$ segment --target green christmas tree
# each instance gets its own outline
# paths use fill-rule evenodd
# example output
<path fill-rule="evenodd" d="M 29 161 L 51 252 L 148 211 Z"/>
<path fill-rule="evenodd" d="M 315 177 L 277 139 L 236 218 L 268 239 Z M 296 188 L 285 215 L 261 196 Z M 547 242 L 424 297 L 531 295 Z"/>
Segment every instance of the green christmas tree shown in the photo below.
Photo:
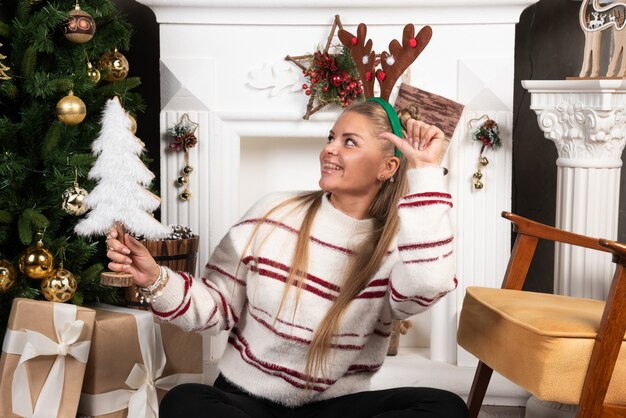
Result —
<path fill-rule="evenodd" d="M 54 260 L 53 270 L 63 261 L 63 268 L 71 272 L 77 280 L 77 289 L 69 303 L 82 304 L 89 301 L 117 302 L 119 289 L 100 285 L 99 277 L 106 261 L 104 242 L 77 236 L 74 232 L 75 224 L 84 216 L 78 208 L 82 196 L 72 192 L 78 189 L 91 190 L 95 185 L 86 177 L 95 159 L 91 152 L 91 144 L 99 134 L 102 111 L 107 100 L 118 95 L 125 110 L 134 116 L 145 109 L 141 97 L 131 90 L 140 84 L 139 78 L 108 73 L 105 66 L 100 82 L 96 70 L 102 56 L 115 50 L 124 51 L 129 49 L 132 29 L 110 0 L 81 0 L 79 10 L 74 11 L 76 0 L 45 1 L 13 0 L 0 4 L 0 38 L 12 78 L 0 82 L 0 331 L 3 335 L 12 301 L 16 297 L 43 299 L 40 289 L 41 280 L 30 278 L 18 269 L 20 255 L 27 249 L 35 247 L 42 235 L 43 248 L 49 250 Z M 68 35 L 68 17 L 76 14 L 81 19 L 87 14 L 91 16 L 96 29 L 92 37 L 81 32 L 73 38 Z M 70 101 L 61 110 L 76 111 L 79 97 L 86 107 L 84 119 L 76 125 L 76 114 L 57 117 L 57 103 L 63 98 Z M 9 286 L 6 282 L 12 265 L 17 273 L 15 283 Z"/>

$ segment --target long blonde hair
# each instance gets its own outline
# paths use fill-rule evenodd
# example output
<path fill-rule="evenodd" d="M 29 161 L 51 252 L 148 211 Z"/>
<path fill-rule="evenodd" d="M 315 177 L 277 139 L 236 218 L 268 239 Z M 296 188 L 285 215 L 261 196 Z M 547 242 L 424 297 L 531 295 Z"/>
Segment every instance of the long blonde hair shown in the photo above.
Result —
<path fill-rule="evenodd" d="M 397 202 L 407 191 L 405 158 L 401 157 L 400 165 L 394 176 L 395 182 L 385 181 L 369 206 L 368 216 L 374 220 L 374 229 L 370 237 L 364 241 L 354 252 L 338 295 L 312 338 L 306 361 L 305 374 L 309 382 L 316 377 L 325 375 L 325 366 L 331 350 L 333 337 L 337 332 L 343 315 L 351 302 L 365 286 L 378 269 L 398 230 L 399 222 L 397 211 Z M 306 208 L 302 223 L 298 233 L 297 241 L 286 283 L 276 317 L 279 315 L 292 287 L 296 287 L 296 300 L 293 315 L 297 309 L 301 289 L 304 284 L 309 260 L 309 247 L 311 228 L 325 192 L 319 191 L 306 192 L 285 201 L 274 207 L 259 220 L 251 236 L 251 241 L 261 224 L 281 208 L 294 205 L 294 210 Z M 391 131 L 391 127 L 387 114 L 381 106 L 373 102 L 362 102 L 345 109 L 367 117 L 373 124 L 375 137 L 384 132 Z M 400 116 L 404 130 L 406 119 L 415 116 L 405 109 Z M 386 142 L 383 151 L 393 155 L 393 144 Z"/>

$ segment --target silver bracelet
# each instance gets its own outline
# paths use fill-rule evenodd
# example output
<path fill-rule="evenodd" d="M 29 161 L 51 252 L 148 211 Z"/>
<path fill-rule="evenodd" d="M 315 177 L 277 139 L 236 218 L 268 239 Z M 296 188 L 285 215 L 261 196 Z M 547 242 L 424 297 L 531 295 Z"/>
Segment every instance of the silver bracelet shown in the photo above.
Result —
<path fill-rule="evenodd" d="M 138 291 L 136 295 L 139 299 L 140 303 L 151 303 L 157 299 L 162 294 L 162 290 L 166 285 L 169 279 L 169 275 L 167 271 L 162 267 L 160 267 L 160 271 L 158 276 L 154 283 L 147 287 L 138 287 Z"/>

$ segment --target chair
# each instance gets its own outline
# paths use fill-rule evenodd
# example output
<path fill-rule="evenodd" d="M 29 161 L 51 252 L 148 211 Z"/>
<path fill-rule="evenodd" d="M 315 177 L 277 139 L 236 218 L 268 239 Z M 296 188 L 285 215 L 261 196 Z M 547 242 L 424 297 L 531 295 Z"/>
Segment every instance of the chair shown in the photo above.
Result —
<path fill-rule="evenodd" d="M 478 287 L 468 287 L 463 303 L 457 337 L 459 345 L 477 357 L 479 361 L 468 399 L 471 418 L 478 416 L 493 370 L 525 389 L 541 400 L 578 405 L 576 418 L 596 418 L 626 417 L 626 268 L 626 245 L 603 239 L 595 239 L 550 227 L 504 211 L 501 216 L 513 222 L 517 236 L 501 289 Z M 573 297 L 523 291 L 522 287 L 539 239 L 545 239 L 612 253 L 616 268 L 607 302 Z"/>

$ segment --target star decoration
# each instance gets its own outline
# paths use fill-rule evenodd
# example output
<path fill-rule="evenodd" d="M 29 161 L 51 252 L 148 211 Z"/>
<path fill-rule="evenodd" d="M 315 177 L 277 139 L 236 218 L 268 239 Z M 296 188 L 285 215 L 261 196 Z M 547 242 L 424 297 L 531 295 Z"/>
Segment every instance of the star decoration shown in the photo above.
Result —
<path fill-rule="evenodd" d="M 195 135 L 195 132 L 199 124 L 191 121 L 187 113 L 185 113 L 177 124 L 170 130 L 170 135 L 175 139 L 170 145 L 171 148 L 177 151 L 183 151 L 187 152 L 187 149 L 194 147 L 197 143 L 197 139 Z"/>
<path fill-rule="evenodd" d="M 337 29 L 343 29 L 339 15 L 336 15 L 324 49 L 315 53 L 296 56 L 287 55 L 284 59 L 293 63 L 299 67 L 310 81 L 310 85 L 304 83 L 303 88 L 306 94 L 310 96 L 303 119 L 308 120 L 310 116 L 327 105 L 332 104 L 347 106 L 362 95 L 363 90 L 354 61 L 347 50 L 341 49 L 340 53 L 330 53 L 332 41 L 336 34 Z"/>

